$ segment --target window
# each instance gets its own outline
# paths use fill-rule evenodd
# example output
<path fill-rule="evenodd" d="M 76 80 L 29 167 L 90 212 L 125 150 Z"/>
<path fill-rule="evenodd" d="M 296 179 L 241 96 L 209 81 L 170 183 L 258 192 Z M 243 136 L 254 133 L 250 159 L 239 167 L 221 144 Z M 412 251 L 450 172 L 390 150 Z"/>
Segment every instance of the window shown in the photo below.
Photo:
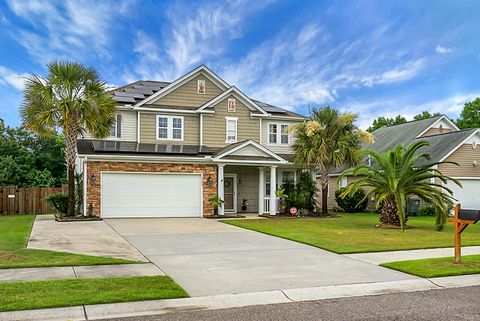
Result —
<path fill-rule="evenodd" d="M 183 140 L 183 116 L 171 116 L 157 115 L 157 140 Z"/>
<path fill-rule="evenodd" d="M 271 144 L 289 144 L 289 140 L 288 125 L 286 124 L 269 124 L 268 138 L 268 142 Z"/>
<path fill-rule="evenodd" d="M 276 144 L 277 142 L 277 125 L 275 124 L 269 124 L 269 143 L 272 144 Z"/>
<path fill-rule="evenodd" d="M 120 114 L 116 114 L 115 117 L 115 122 L 113 126 L 110 129 L 109 137 L 115 137 L 119 138 L 120 137 L 121 125 L 121 116 Z"/>
<path fill-rule="evenodd" d="M 205 94 L 206 92 L 205 80 L 198 80 L 197 83 L 197 94 Z"/>
<path fill-rule="evenodd" d="M 343 188 L 347 186 L 348 183 L 347 178 L 348 177 L 343 177 L 339 182 L 339 188 Z"/>
<path fill-rule="evenodd" d="M 282 186 L 286 183 L 288 182 L 293 184 L 295 180 L 295 172 L 293 171 L 283 171 L 282 174 Z"/>
<path fill-rule="evenodd" d="M 238 118 L 234 117 L 226 117 L 226 143 L 230 143 L 238 141 L 237 140 L 237 122 Z"/>
<path fill-rule="evenodd" d="M 280 142 L 281 140 L 281 144 L 288 144 L 289 142 L 288 129 L 288 125 L 281 125 L 281 129 L 280 133 L 281 137 Z"/>

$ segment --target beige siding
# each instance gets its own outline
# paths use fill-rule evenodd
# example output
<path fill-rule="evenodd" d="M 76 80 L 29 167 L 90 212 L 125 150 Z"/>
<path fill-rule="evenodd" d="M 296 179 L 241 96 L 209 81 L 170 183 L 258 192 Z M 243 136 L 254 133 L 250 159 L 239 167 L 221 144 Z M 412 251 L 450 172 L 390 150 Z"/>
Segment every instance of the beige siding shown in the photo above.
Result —
<path fill-rule="evenodd" d="M 223 92 L 223 91 L 207 78 L 201 74 L 200 74 L 194 78 L 172 92 L 161 98 L 150 103 L 152 104 L 171 107 L 198 107 L 209 101 Z M 205 80 L 206 90 L 205 94 L 197 94 L 197 80 Z M 145 107 L 149 107 L 146 104 Z"/>
<path fill-rule="evenodd" d="M 301 121 L 284 121 L 280 120 L 262 119 L 262 145 L 266 146 L 266 147 L 274 152 L 283 154 L 287 154 L 292 153 L 291 148 L 292 143 L 293 145 L 294 139 L 294 135 L 293 131 L 292 126 L 296 124 L 301 123 Z M 269 144 L 268 141 L 269 137 L 268 136 L 268 128 L 270 123 L 279 124 L 277 125 L 284 124 L 288 125 L 290 129 L 289 136 L 289 145 L 283 144 Z M 277 129 L 280 130 L 280 128 Z"/>
<path fill-rule="evenodd" d="M 146 113 L 142 112 L 140 115 L 140 129 L 141 127 L 140 139 L 141 143 L 183 144 L 186 145 L 199 145 L 199 115 L 191 115 L 187 114 L 183 115 L 177 114 L 184 117 L 184 141 L 179 141 L 157 140 L 156 127 L 156 115 L 160 115 L 156 113 Z M 165 113 L 164 113 L 162 115 L 170 115 Z"/>
<path fill-rule="evenodd" d="M 225 174 L 237 174 L 237 211 L 242 213 L 241 207 L 243 199 L 247 199 L 248 206 L 247 211 L 248 212 L 258 213 L 258 168 L 254 167 L 244 166 L 225 166 Z"/>
<path fill-rule="evenodd" d="M 105 140 L 110 140 L 133 141 L 137 140 L 137 111 L 127 111 L 121 110 L 123 111 L 117 111 L 121 116 L 121 137 L 109 137 Z M 89 139 L 94 139 L 89 133 L 84 134 L 84 138 Z"/>
<path fill-rule="evenodd" d="M 236 98 L 236 112 L 227 112 L 227 99 L 235 98 L 234 96 L 230 96 L 215 106 L 214 105 L 215 113 L 211 115 L 205 114 L 203 117 L 203 144 L 212 147 L 222 147 L 226 145 L 226 122 L 225 117 L 238 117 L 237 126 L 237 135 L 238 141 L 249 139 L 259 142 L 260 138 L 260 120 L 257 118 L 250 118 L 250 110 Z"/>
<path fill-rule="evenodd" d="M 458 163 L 461 166 L 457 166 L 452 164 L 445 164 L 439 165 L 439 169 L 443 174 L 454 177 L 480 177 L 480 166 L 474 166 L 474 161 L 480 162 L 480 147 L 473 149 L 471 144 L 464 144 L 445 160 Z"/>
<path fill-rule="evenodd" d="M 452 130 L 448 128 L 443 128 L 441 131 L 440 128 L 430 128 L 429 130 L 422 135 L 422 137 L 430 136 L 439 134 L 451 132 Z"/>
<path fill-rule="evenodd" d="M 334 177 L 330 177 L 328 190 L 327 205 L 328 209 L 333 209 L 333 208 L 338 206 L 335 199 L 335 191 L 339 188 L 338 185 L 338 181 L 337 183 L 338 176 Z M 318 188 L 317 197 L 317 201 L 320 208 L 321 206 L 322 201 L 321 192 L 321 188 L 320 181 L 321 180 L 317 179 L 317 190 Z M 349 184 L 359 178 L 352 176 L 348 176 L 347 179 L 347 184 Z M 365 192 L 369 190 L 368 188 L 364 187 L 362 188 Z"/>

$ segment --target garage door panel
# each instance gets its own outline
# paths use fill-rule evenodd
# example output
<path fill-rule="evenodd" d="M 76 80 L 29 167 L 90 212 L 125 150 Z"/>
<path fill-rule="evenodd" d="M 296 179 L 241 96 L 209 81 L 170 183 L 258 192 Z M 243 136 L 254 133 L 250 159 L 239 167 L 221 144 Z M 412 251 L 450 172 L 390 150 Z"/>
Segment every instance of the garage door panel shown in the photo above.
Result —
<path fill-rule="evenodd" d="M 145 174 L 139 173 L 102 173 L 102 216 L 106 218 L 121 217 L 200 217 L 202 212 L 201 207 L 201 176 L 198 174 L 160 174 L 152 173 Z"/>
<path fill-rule="evenodd" d="M 452 190 L 454 198 L 458 200 L 456 202 L 461 204 L 462 208 L 469 209 L 480 209 L 480 180 L 471 179 L 467 180 L 468 179 L 463 179 L 458 181 L 462 184 L 462 188 L 451 182 L 445 186 Z"/>

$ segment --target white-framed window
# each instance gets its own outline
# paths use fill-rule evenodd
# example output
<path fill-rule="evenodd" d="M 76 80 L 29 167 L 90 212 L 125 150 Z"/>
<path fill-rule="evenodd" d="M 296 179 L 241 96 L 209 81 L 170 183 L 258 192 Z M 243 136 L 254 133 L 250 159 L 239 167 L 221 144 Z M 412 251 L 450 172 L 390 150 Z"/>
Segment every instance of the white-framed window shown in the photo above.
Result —
<path fill-rule="evenodd" d="M 268 136 L 268 140 L 270 144 L 275 144 L 277 143 L 277 139 L 278 129 L 277 124 L 269 124 Z"/>
<path fill-rule="evenodd" d="M 197 80 L 197 94 L 205 94 L 206 92 L 206 87 L 205 80 Z"/>
<path fill-rule="evenodd" d="M 115 113 L 115 122 L 113 126 L 110 129 L 109 137 L 112 138 L 120 138 L 121 132 L 121 116 L 118 112 L 116 115 Z"/>
<path fill-rule="evenodd" d="M 156 124 L 157 140 L 176 140 L 180 141 L 183 140 L 184 128 L 184 117 L 182 116 L 161 115 L 157 115 L 156 120 Z"/>
<path fill-rule="evenodd" d="M 295 183 L 295 171 L 284 171 L 286 170 L 282 171 L 282 187 L 286 182 Z"/>
<path fill-rule="evenodd" d="M 237 142 L 237 124 L 238 118 L 236 117 L 225 117 L 226 123 L 226 143 L 232 143 Z"/>
<path fill-rule="evenodd" d="M 348 185 L 348 181 L 347 177 L 342 177 L 342 178 L 339 182 L 339 188 L 344 188 Z"/>
<path fill-rule="evenodd" d="M 284 124 L 270 123 L 268 126 L 268 143 L 271 144 L 282 144 L 286 145 L 289 144 L 289 140 L 288 125 Z"/>

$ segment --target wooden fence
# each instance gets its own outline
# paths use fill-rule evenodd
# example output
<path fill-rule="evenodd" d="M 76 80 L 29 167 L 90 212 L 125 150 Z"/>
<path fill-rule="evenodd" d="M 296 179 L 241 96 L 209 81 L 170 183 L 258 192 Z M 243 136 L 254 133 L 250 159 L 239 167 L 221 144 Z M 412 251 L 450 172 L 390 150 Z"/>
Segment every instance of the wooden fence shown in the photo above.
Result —
<path fill-rule="evenodd" d="M 15 188 L 17 187 L 8 186 L 10 187 L 0 187 L 0 214 L 49 214 L 54 213 L 55 210 L 47 203 L 46 199 L 49 195 L 62 192 L 66 193 L 68 187 L 64 186 L 60 188 L 50 187 Z"/>

